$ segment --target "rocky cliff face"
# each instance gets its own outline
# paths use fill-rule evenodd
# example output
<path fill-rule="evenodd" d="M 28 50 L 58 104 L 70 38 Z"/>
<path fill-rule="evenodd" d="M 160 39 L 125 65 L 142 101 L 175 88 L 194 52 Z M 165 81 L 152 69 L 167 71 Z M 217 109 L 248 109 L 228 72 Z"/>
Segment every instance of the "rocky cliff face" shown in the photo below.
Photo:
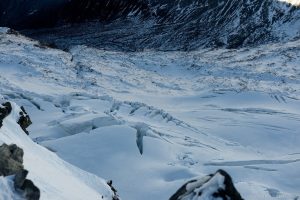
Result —
<path fill-rule="evenodd" d="M 29 0 L 25 1 L 15 0 L 8 4 L 0 3 L 1 18 L 0 21 L 1 26 L 9 26 L 17 28 L 40 27 L 57 25 L 63 23 L 82 22 L 95 19 L 108 26 L 110 31 L 118 30 L 113 34 L 117 34 L 120 39 L 126 37 L 126 41 L 120 41 L 121 44 L 127 43 L 128 35 L 131 35 L 129 43 L 134 43 L 132 49 L 157 48 L 164 50 L 172 50 L 176 49 L 185 50 L 195 49 L 204 46 L 224 46 L 232 48 L 250 45 L 255 45 L 272 41 L 279 41 L 290 40 L 299 37 L 300 25 L 300 8 L 275 0 L 256 0 L 252 1 L 244 0 L 183 0 L 178 0 L 174 1 L 166 0 L 121 0 L 117 1 L 105 0 L 91 0 L 87 1 L 79 0 L 65 1 L 67 0 L 45 1 L 37 1 Z M 77 26 L 77 30 L 70 31 L 73 32 L 82 31 L 82 41 L 88 40 L 83 36 L 85 35 L 86 25 Z M 93 30 L 95 34 L 103 34 L 103 27 L 98 28 Z M 64 33 L 67 31 L 63 29 L 59 32 Z M 68 37 L 69 31 L 65 37 Z"/>

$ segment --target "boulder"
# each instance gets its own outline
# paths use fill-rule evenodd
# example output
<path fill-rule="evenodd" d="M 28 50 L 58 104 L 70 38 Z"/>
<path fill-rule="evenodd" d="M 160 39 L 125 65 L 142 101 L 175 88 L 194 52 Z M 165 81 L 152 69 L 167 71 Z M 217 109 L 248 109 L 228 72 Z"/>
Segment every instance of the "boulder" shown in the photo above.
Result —
<path fill-rule="evenodd" d="M 243 200 L 241 196 L 234 186 L 232 179 L 228 173 L 223 170 L 218 170 L 217 172 L 204 177 L 191 180 L 186 183 L 180 188 L 178 190 L 169 200 L 208 200 L 206 199 L 215 200 Z"/>
<path fill-rule="evenodd" d="M 11 145 L 3 144 L 4 145 L 0 146 L 0 176 L 7 176 L 15 174 L 22 170 L 23 170 L 23 163 L 22 165 L 23 159 L 23 150 L 15 145 L 16 144 Z"/>
<path fill-rule="evenodd" d="M 27 175 L 28 175 L 28 171 L 24 169 L 23 162 L 23 157 L 24 153 L 23 150 L 16 145 L 14 144 L 10 145 L 4 144 L 0 146 L 0 176 L 6 176 L 15 175 L 14 180 L 14 186 L 17 191 L 20 191 L 27 200 L 38 200 L 40 197 L 40 192 L 39 188 L 37 188 L 31 180 L 26 179 Z"/>
<path fill-rule="evenodd" d="M 24 196 L 25 196 L 27 200 L 39 200 L 40 198 L 40 192 L 39 188 L 35 186 L 33 182 L 31 180 L 25 179 L 24 183 L 21 188 L 24 192 Z"/>
<path fill-rule="evenodd" d="M 24 170 L 19 171 L 15 176 L 14 181 L 14 185 L 15 189 L 20 190 L 22 190 L 23 194 L 26 198 L 28 200 L 39 200 L 40 196 L 40 192 L 39 188 L 37 188 L 31 180 L 26 179 L 26 177 L 28 173 L 28 171 L 24 169 Z"/>

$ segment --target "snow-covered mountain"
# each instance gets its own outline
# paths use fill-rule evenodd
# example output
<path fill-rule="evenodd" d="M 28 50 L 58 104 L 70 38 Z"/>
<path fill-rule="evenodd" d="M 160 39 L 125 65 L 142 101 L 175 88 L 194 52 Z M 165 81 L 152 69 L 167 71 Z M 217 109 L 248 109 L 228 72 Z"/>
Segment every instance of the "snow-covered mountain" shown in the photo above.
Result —
<path fill-rule="evenodd" d="M 9 29 L 2 28 L 0 32 L 0 93 L 2 99 L 24 106 L 33 123 L 28 129 L 31 139 L 25 134 L 11 115 L 0 130 L 0 141 L 10 144 L 14 143 L 24 149 L 24 166 L 29 172 L 29 177 L 41 190 L 41 199 L 71 199 L 86 199 L 86 194 L 90 195 L 112 194 L 103 180 L 89 173 L 111 180 L 123 200 L 163 200 L 168 199 L 187 182 L 214 172 L 221 168 L 230 174 L 236 188 L 244 199 L 285 200 L 294 200 L 299 198 L 300 181 L 298 177 L 300 159 L 299 155 L 300 87 L 300 45 L 299 40 L 263 45 L 251 48 L 231 49 L 204 49 L 187 52 L 180 51 L 166 52 L 148 50 L 141 52 L 111 51 L 100 49 L 85 45 L 68 44 L 69 48 L 65 51 L 48 47 L 39 42 L 23 36 Z M 11 179 L 5 180 L 1 177 L 0 184 L 7 185 Z M 16 114 L 19 107 L 15 106 Z M 75 182 L 75 186 L 68 184 Z M 58 198 L 54 195 L 63 195 Z"/>
<path fill-rule="evenodd" d="M 300 184 L 298 173 L 300 165 L 300 133 L 300 8 L 297 0 L 97 0 L 0 0 L 0 146 L 0 199 L 27 199 L 31 195 L 47 200 L 73 199 L 84 200 L 104 199 L 109 200 L 119 200 L 115 187 L 123 200 L 187 200 L 230 199 L 298 200 Z M 9 159 L 19 169 L 6 172 L 8 163 L 2 155 L 14 157 Z M 13 27 L 19 31 L 1 26 Z"/>
<path fill-rule="evenodd" d="M 282 1 L 274 0 L 178 0 L 121 0 L 117 1 L 105 0 L 73 0 L 39 1 L 29 0 L 25 1 L 15 0 L 8 3 L 3 1 L 0 5 L 0 25 L 18 28 L 52 26 L 56 24 L 60 26 L 66 22 L 72 23 L 96 19 L 102 21 L 90 24 L 84 23 L 80 26 L 70 27 L 63 27 L 57 30 L 46 30 L 43 34 L 39 33 L 36 37 L 51 41 L 67 37 L 69 43 L 77 43 L 86 44 L 94 43 L 99 47 L 115 46 L 116 41 L 131 50 L 147 49 L 152 48 L 163 50 L 191 50 L 206 46 L 223 46 L 231 48 L 257 45 L 263 43 L 294 40 L 300 37 L 300 8 Z M 92 31 L 94 37 L 89 37 Z"/>

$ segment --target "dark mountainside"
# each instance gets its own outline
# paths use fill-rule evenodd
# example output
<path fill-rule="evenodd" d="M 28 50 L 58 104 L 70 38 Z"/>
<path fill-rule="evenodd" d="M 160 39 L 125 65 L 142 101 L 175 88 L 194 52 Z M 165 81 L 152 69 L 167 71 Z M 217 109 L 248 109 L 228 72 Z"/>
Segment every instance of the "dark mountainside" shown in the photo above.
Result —
<path fill-rule="evenodd" d="M 0 25 L 12 27 L 18 29 L 35 28 L 35 30 L 29 30 L 22 32 L 30 36 L 48 43 L 50 42 L 61 48 L 67 48 L 71 45 L 78 44 L 84 44 L 106 49 L 130 50 L 134 51 L 146 49 L 171 50 L 192 50 L 202 47 L 223 47 L 234 48 L 255 45 L 270 42 L 279 42 L 299 38 L 300 24 L 300 8 L 275 0 L 256 0 L 252 1 L 244 0 L 175 0 L 90 0 L 58 0 L 54 1 L 14 0 L 8 3 L 1 1 L 0 6 L 1 15 Z M 37 29 L 45 27 L 49 29 Z"/>

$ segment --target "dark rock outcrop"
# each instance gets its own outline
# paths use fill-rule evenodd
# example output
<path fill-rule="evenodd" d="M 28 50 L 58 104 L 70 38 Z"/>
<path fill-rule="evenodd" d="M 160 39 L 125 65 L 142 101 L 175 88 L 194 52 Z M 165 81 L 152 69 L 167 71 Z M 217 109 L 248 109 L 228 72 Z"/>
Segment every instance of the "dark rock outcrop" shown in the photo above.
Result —
<path fill-rule="evenodd" d="M 14 144 L 12 145 L 2 144 L 4 145 L 0 146 L 0 176 L 7 176 L 15 174 L 22 170 L 23 170 L 23 157 L 24 153 L 22 149 L 18 147 Z"/>
<path fill-rule="evenodd" d="M 0 105 L 0 128 L 1 128 L 3 124 L 1 123 L 3 123 L 3 119 L 8 116 L 11 112 L 12 111 L 12 107 L 10 103 L 9 102 L 5 102 L 7 103 L 2 103 L 4 104 Z"/>
<path fill-rule="evenodd" d="M 20 116 L 17 122 L 25 133 L 28 135 L 29 135 L 29 133 L 26 128 L 28 128 L 32 123 L 32 122 L 24 107 L 22 105 L 21 107 L 21 111 L 19 113 Z M 12 106 L 10 102 L 7 102 L 0 105 L 0 128 L 2 127 L 3 123 L 3 119 L 8 116 L 11 112 L 12 110 Z"/>
<path fill-rule="evenodd" d="M 211 199 L 234 200 L 243 200 L 241 196 L 234 186 L 231 178 L 229 174 L 223 170 L 218 170 L 215 174 L 211 174 L 207 176 L 200 179 L 195 179 L 188 182 L 183 185 L 169 200 L 199 200 Z"/>
<path fill-rule="evenodd" d="M 24 191 L 24 196 L 25 196 L 27 200 L 39 200 L 40 198 L 40 192 L 39 188 L 37 188 L 31 180 L 25 179 L 24 184 L 22 185 L 20 189 Z"/>
<path fill-rule="evenodd" d="M 23 150 L 16 145 L 14 144 L 10 145 L 4 144 L 0 146 L 0 176 L 6 176 L 15 175 L 14 180 L 14 186 L 17 191 L 20 191 L 27 200 L 39 200 L 40 196 L 40 190 L 35 186 L 31 180 L 26 179 L 28 172 L 28 171 L 24 169 L 23 162 L 23 156 L 24 154 Z"/>
<path fill-rule="evenodd" d="M 28 135 L 29 135 L 29 132 L 25 129 L 28 128 L 32 123 L 32 122 L 29 116 L 25 110 L 23 106 L 21 106 L 21 110 L 23 110 L 19 113 L 20 117 L 17 123 L 18 123 L 24 132 Z"/>

